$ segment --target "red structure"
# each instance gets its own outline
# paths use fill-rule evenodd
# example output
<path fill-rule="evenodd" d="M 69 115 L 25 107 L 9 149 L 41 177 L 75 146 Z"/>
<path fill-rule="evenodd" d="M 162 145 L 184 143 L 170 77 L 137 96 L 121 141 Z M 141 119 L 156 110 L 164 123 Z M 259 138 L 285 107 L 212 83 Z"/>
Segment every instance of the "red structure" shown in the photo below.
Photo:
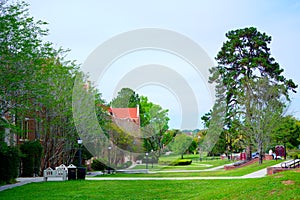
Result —
<path fill-rule="evenodd" d="M 140 126 L 140 122 L 139 107 L 135 107 L 137 108 L 109 108 L 109 111 L 113 118 L 123 120 L 129 120 L 129 121 L 134 123 L 139 126 Z"/>

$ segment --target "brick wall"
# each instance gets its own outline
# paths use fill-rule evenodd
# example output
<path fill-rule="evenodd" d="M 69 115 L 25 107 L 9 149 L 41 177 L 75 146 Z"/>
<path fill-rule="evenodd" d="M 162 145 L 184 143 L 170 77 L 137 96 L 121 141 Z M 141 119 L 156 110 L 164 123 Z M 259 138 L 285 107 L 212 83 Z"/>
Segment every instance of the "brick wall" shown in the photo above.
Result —
<path fill-rule="evenodd" d="M 225 170 L 229 170 L 238 168 L 246 166 L 256 162 L 258 162 L 259 159 L 257 158 L 253 159 L 252 160 L 245 163 L 237 166 L 231 165 L 225 165 L 224 168 Z"/>
<path fill-rule="evenodd" d="M 267 175 L 270 175 L 284 171 L 286 171 L 294 169 L 295 168 L 289 168 L 275 167 L 268 167 L 267 170 Z"/>

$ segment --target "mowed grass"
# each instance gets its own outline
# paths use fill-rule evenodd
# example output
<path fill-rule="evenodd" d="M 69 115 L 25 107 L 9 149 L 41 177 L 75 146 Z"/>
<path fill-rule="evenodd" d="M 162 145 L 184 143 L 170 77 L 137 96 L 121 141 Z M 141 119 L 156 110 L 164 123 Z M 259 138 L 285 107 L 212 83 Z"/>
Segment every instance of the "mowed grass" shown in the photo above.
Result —
<path fill-rule="evenodd" d="M 277 164 L 281 162 L 282 161 L 271 160 L 267 160 L 269 161 L 264 161 L 263 164 L 254 163 L 250 165 L 232 170 L 226 170 L 222 169 L 214 171 L 191 172 L 166 172 L 168 171 L 162 172 L 151 173 L 145 174 L 142 173 L 138 174 L 133 174 L 119 173 L 111 175 L 102 175 L 96 176 L 100 178 L 103 177 L 112 177 L 110 178 L 117 177 L 206 177 L 227 176 L 241 176 L 246 175 L 251 173 L 268 167 Z M 175 169 L 170 169 L 173 170 Z"/>
<path fill-rule="evenodd" d="M 184 154 L 184 159 L 192 159 L 192 163 L 191 165 L 183 166 L 172 166 L 153 164 L 151 163 L 151 159 L 149 159 L 148 168 L 150 171 L 179 170 L 198 170 L 207 169 L 227 164 L 234 162 L 226 159 L 224 160 L 220 160 L 219 157 L 213 157 L 215 158 L 209 157 L 203 157 L 202 161 L 199 161 L 199 155 L 190 154 L 186 154 L 185 156 Z M 172 154 L 172 155 L 165 156 L 167 155 L 163 155 L 158 159 L 161 161 L 168 161 L 170 162 L 175 160 L 180 159 L 181 155 Z M 137 165 L 130 169 L 146 169 L 146 164 L 140 164 L 142 165 Z"/>
<path fill-rule="evenodd" d="M 279 199 L 300 199 L 300 171 L 290 171 L 271 176 L 257 179 L 242 179 L 220 180 L 194 180 L 172 181 L 165 180 L 155 181 L 154 180 L 148 181 L 82 181 L 46 182 L 33 183 L 0 192 L 0 199 L 10 200 L 27 199 L 41 199 L 45 200 L 50 199 L 118 199 L 194 199 L 266 199 L 274 200 Z"/>
<path fill-rule="evenodd" d="M 152 163 L 148 163 L 148 169 L 151 171 L 155 171 L 174 170 L 200 170 L 207 169 L 223 165 L 227 164 L 232 163 L 232 161 L 224 160 L 207 160 L 202 161 L 193 161 L 191 165 L 183 166 L 173 166 L 161 165 L 153 164 L 153 168 L 152 165 Z M 146 164 L 139 164 L 141 165 L 137 165 L 130 169 L 146 169 Z"/>

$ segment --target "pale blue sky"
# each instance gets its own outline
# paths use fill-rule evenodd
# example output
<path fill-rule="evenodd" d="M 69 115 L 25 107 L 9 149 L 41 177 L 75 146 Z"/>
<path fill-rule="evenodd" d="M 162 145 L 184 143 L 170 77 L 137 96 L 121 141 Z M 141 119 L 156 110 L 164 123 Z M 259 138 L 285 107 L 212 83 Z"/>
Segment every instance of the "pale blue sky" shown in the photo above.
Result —
<path fill-rule="evenodd" d="M 263 1 L 259 0 L 245 1 L 203 1 L 195 0 L 185 1 L 167 0 L 161 1 L 157 0 L 149 1 L 134 0 L 122 1 L 103 1 L 95 0 L 91 1 L 63 0 L 42 1 L 38 0 L 27 0 L 31 4 L 30 12 L 34 17 L 49 22 L 50 35 L 46 38 L 57 46 L 71 49 L 68 58 L 83 63 L 89 54 L 98 46 L 112 37 L 127 31 L 142 28 L 157 28 L 173 30 L 190 38 L 200 45 L 213 60 L 225 40 L 225 33 L 233 29 L 254 26 L 260 31 L 272 36 L 271 53 L 284 69 L 286 77 L 291 78 L 298 84 L 300 83 L 299 54 L 300 38 L 300 1 L 278 1 Z M 180 128 L 180 107 L 175 96 L 165 89 L 149 86 L 139 89 L 139 93 L 146 95 L 153 101 L 165 107 L 170 109 L 170 127 Z M 206 103 L 200 102 L 198 107 L 200 114 L 209 111 L 212 102 L 202 96 L 208 96 L 201 79 L 197 81 L 187 70 L 185 76 L 196 93 L 199 101 L 205 99 Z M 300 94 L 292 95 L 293 103 L 289 110 L 300 119 Z M 112 96 L 111 89 L 117 82 L 101 89 L 104 98 L 109 101 Z M 151 61 L 163 62 L 169 57 L 159 53 L 157 57 L 147 58 Z M 106 76 L 106 80 L 117 79 L 124 74 L 113 71 L 113 77 Z M 119 60 L 119 65 L 129 65 L 137 59 Z M 171 64 L 178 58 L 174 57 L 165 62 Z"/>

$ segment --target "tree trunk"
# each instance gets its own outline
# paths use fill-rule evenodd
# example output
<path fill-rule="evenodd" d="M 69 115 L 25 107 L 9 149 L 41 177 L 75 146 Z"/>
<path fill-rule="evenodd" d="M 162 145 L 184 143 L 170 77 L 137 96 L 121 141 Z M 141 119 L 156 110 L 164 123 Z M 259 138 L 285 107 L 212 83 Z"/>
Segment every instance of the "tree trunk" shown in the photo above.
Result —
<path fill-rule="evenodd" d="M 259 141 L 258 145 L 259 157 L 259 164 L 262 164 L 263 162 L 263 152 L 262 141 Z"/>

